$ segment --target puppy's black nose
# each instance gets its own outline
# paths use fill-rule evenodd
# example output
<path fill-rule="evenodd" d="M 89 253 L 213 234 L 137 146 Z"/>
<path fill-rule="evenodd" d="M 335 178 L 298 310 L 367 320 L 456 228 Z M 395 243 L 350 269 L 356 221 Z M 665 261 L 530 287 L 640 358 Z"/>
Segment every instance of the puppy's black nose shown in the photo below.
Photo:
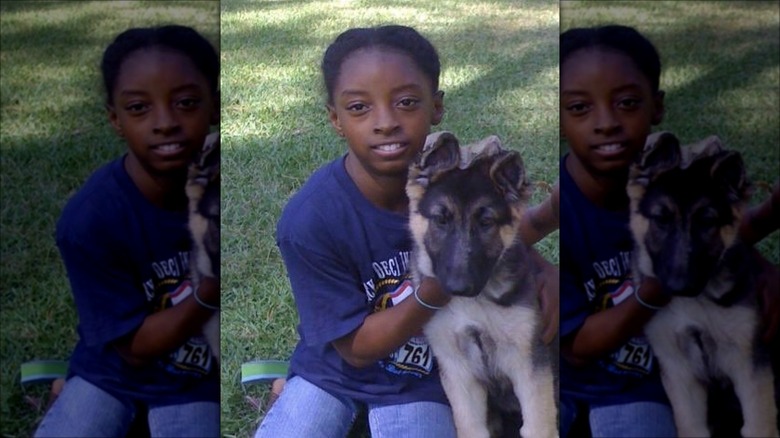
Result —
<path fill-rule="evenodd" d="M 465 284 L 455 284 L 451 285 L 447 284 L 444 285 L 447 293 L 453 296 L 472 297 L 476 296 L 479 291 L 474 288 L 472 284 Z"/>

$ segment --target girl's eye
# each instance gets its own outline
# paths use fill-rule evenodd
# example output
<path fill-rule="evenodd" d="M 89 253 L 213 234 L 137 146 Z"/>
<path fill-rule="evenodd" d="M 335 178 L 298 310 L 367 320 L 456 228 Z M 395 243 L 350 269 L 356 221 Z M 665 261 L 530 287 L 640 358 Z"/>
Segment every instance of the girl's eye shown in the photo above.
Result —
<path fill-rule="evenodd" d="M 201 101 L 200 99 L 194 98 L 182 98 L 184 99 L 180 99 L 177 103 L 178 106 L 184 109 L 192 109 L 196 108 Z"/>
<path fill-rule="evenodd" d="M 139 114 L 145 111 L 148 107 L 149 106 L 144 103 L 143 103 L 137 102 L 139 103 L 131 103 L 125 106 L 125 110 L 132 114 Z"/>
<path fill-rule="evenodd" d="M 577 102 L 567 105 L 566 110 L 571 113 L 575 115 L 583 114 L 583 113 L 587 111 L 588 107 L 585 103 Z"/>
<path fill-rule="evenodd" d="M 639 106 L 640 102 L 640 100 L 635 98 L 623 98 L 625 99 L 621 99 L 618 103 L 618 107 L 624 109 L 635 109 Z"/>
<path fill-rule="evenodd" d="M 365 111 L 368 107 L 365 104 L 361 103 L 354 103 L 347 106 L 346 109 L 351 112 L 361 112 Z"/>
<path fill-rule="evenodd" d="M 419 100 L 414 98 L 403 98 L 398 102 L 399 106 L 403 107 L 408 108 L 416 106 L 419 102 Z"/>

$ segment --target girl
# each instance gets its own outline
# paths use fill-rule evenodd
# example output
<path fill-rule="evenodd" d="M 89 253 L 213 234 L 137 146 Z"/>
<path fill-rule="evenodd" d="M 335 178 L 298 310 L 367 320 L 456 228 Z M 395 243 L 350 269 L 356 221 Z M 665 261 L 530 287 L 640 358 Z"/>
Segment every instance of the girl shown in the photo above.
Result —
<path fill-rule="evenodd" d="M 432 356 L 420 328 L 448 298 L 433 279 L 425 279 L 414 298 L 393 294 L 408 282 L 406 265 L 411 247 L 407 225 L 408 202 L 405 193 L 407 167 L 421 149 L 432 125 L 440 124 L 443 112 L 443 93 L 438 87 L 440 64 L 434 47 L 414 29 L 397 25 L 365 29 L 350 29 L 339 36 L 326 52 L 321 65 L 327 92 L 327 110 L 335 132 L 346 139 L 349 153 L 317 171 L 287 205 L 277 227 L 277 241 L 287 269 L 300 317 L 299 331 L 301 339 L 292 356 L 289 381 L 257 431 L 257 437 L 346 436 L 360 402 L 369 408 L 369 424 L 373 433 L 389 436 L 446 437 L 455 435 L 452 416 L 433 361 L 418 359 Z"/>
<path fill-rule="evenodd" d="M 563 33 L 560 40 L 561 92 L 560 100 L 562 133 L 571 149 L 561 160 L 561 235 L 561 375 L 560 379 L 561 435 L 566 436 L 578 410 L 588 411 L 592 436 L 675 436 L 674 422 L 651 351 L 641 334 L 644 324 L 670 299 L 654 279 L 646 279 L 641 285 L 632 285 L 630 259 L 633 243 L 628 227 L 629 203 L 625 190 L 629 165 L 642 149 L 653 125 L 661 123 L 664 92 L 659 89 L 661 63 L 656 48 L 634 29 L 621 26 L 606 26 L 601 28 L 573 29 Z"/>
<path fill-rule="evenodd" d="M 71 358 L 68 378 L 61 393 L 36 432 L 36 436 L 125 436 L 133 419 L 142 410 L 148 413 L 148 427 L 152 436 L 219 436 L 219 375 L 217 366 L 200 335 L 201 325 L 212 315 L 219 302 L 218 282 L 206 278 L 195 292 L 189 285 L 188 264 L 190 237 L 187 228 L 187 199 L 184 190 L 188 165 L 202 145 L 211 125 L 218 123 L 218 56 L 209 42 L 191 28 L 179 26 L 130 29 L 119 35 L 104 53 L 101 67 L 106 93 L 106 107 L 111 125 L 128 146 L 127 154 L 97 170 L 66 206 L 57 225 L 57 243 L 67 270 L 79 316 L 79 340 Z"/>
<path fill-rule="evenodd" d="M 440 123 L 443 113 L 443 93 L 439 88 L 440 63 L 435 48 L 413 28 L 394 26 L 351 29 L 339 35 L 326 51 L 321 66 L 327 93 L 327 111 L 334 130 L 347 141 L 348 154 L 316 171 L 287 205 L 277 227 L 277 241 L 287 269 L 300 318 L 300 340 L 292 356 L 289 379 L 259 428 L 256 437 L 346 436 L 359 406 L 367 405 L 369 426 L 374 436 L 455 437 L 451 411 L 439 380 L 437 367 L 420 329 L 448 299 L 435 279 L 425 278 L 417 291 L 412 292 L 407 266 L 411 244 L 408 228 L 408 201 L 405 191 L 408 167 L 423 146 L 431 127 Z"/>

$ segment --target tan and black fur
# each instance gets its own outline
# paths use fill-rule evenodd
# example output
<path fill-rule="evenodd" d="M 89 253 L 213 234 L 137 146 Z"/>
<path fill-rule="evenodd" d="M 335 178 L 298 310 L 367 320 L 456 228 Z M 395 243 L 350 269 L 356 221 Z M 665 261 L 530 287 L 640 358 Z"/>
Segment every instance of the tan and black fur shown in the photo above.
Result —
<path fill-rule="evenodd" d="M 189 226 L 193 241 L 193 246 L 190 256 L 190 269 L 193 286 L 193 290 L 197 290 L 200 278 L 206 276 L 220 279 L 220 142 L 219 133 L 213 133 L 207 137 L 203 148 L 189 168 L 186 191 L 189 201 Z M 219 313 L 215 313 L 204 326 L 203 333 L 214 356 L 219 360 L 220 352 L 220 333 L 219 329 L 220 317 Z"/>
<path fill-rule="evenodd" d="M 476 144 L 461 148 L 453 134 L 445 132 L 431 135 L 420 157 L 410 168 L 407 191 L 410 201 L 410 226 L 414 241 L 412 268 L 417 278 L 421 275 L 437 278 L 446 292 L 452 295 L 451 301 L 432 318 L 424 329 L 440 368 L 443 386 L 451 404 L 459 437 L 517 436 L 522 411 L 522 426 L 519 431 L 524 437 L 557 437 L 557 415 L 553 365 L 558 359 L 541 340 L 540 312 L 535 285 L 535 269 L 518 235 L 518 225 L 525 208 L 529 185 L 519 153 L 503 149 L 497 137 L 490 137 Z M 495 421 L 499 414 L 506 420 L 507 414 L 514 419 L 514 430 L 500 430 L 501 421 Z"/>
<path fill-rule="evenodd" d="M 645 332 L 660 363 L 663 383 L 671 402 L 679 435 L 702 437 L 712 434 L 708 425 L 708 385 L 723 381 L 732 385 L 741 404 L 744 421 L 741 431 L 743 436 L 778 437 L 777 418 L 769 353 L 760 341 L 758 302 L 754 284 L 755 274 L 746 246 L 738 240 L 737 230 L 748 195 L 744 165 L 738 152 L 724 150 L 715 136 L 681 149 L 677 139 L 669 132 L 652 135 L 643 156 L 631 167 L 627 189 L 631 204 L 630 223 L 636 246 L 634 257 L 634 275 L 656 277 L 673 298 L 646 326 Z"/>

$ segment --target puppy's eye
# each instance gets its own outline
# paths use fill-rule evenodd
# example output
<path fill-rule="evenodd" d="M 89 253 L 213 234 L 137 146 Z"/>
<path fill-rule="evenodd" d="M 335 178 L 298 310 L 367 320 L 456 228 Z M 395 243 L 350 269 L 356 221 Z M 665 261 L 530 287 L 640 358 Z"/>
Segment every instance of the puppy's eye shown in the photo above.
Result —
<path fill-rule="evenodd" d="M 478 219 L 478 223 L 480 227 L 485 228 L 489 228 L 495 226 L 497 222 L 495 218 L 491 216 L 483 216 Z"/>
<path fill-rule="evenodd" d="M 439 213 L 432 216 L 432 220 L 434 224 L 440 227 L 442 227 L 446 226 L 450 223 L 451 219 L 450 215 L 446 213 Z"/>
<path fill-rule="evenodd" d="M 711 228 L 717 226 L 720 218 L 718 212 L 713 208 L 706 208 L 698 213 L 695 219 L 696 223 L 701 227 Z"/>
<path fill-rule="evenodd" d="M 675 218 L 674 219 L 674 214 L 670 209 L 662 208 L 652 212 L 649 216 L 651 220 L 652 220 L 659 225 L 665 226 L 669 225 L 674 222 Z"/>

